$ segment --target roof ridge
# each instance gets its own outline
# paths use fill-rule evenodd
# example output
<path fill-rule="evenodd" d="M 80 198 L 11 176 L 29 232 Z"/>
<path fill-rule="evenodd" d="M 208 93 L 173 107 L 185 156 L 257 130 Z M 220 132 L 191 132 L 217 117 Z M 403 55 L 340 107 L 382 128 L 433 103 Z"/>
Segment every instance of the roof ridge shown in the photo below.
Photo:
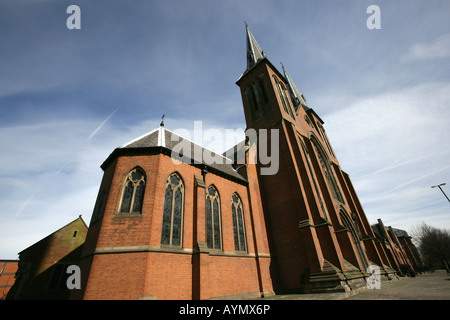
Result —
<path fill-rule="evenodd" d="M 191 143 L 211 152 L 224 158 L 231 161 L 231 165 L 233 160 L 227 157 L 223 156 L 223 154 L 221 154 L 212 150 L 208 149 L 208 148 L 197 143 L 191 140 L 181 136 L 174 132 L 168 129 L 164 128 L 164 130 L 166 130 L 171 133 Z M 237 145 L 235 145 L 231 148 L 233 148 Z M 229 150 L 228 148 L 225 152 Z"/>
<path fill-rule="evenodd" d="M 238 179 L 241 181 L 248 181 L 235 168 L 233 159 L 199 144 L 173 131 L 160 126 L 158 128 L 146 133 L 135 139 L 115 149 L 103 163 L 101 167 L 104 171 L 107 164 L 118 155 L 126 154 L 127 150 L 131 151 L 134 155 L 139 150 L 146 152 L 152 149 L 156 148 L 165 154 L 175 159 L 180 160 L 189 164 L 200 164 L 205 165 L 224 174 L 233 179 Z M 211 154 L 205 154 L 205 151 Z M 176 153 L 170 154 L 171 151 Z"/>
<path fill-rule="evenodd" d="M 160 127 L 157 128 L 140 136 L 132 140 L 127 143 L 123 144 L 124 145 L 119 146 L 119 148 L 124 148 L 141 139 L 151 134 L 152 134 L 158 130 L 159 130 Z"/>
<path fill-rule="evenodd" d="M 67 223 L 56 230 L 52 232 L 46 236 L 42 238 L 36 242 L 30 245 L 26 248 L 20 251 L 18 254 L 20 254 L 25 251 L 48 238 L 65 228 L 74 223 L 78 220 L 80 220 L 86 228 L 87 230 L 88 228 L 88 227 L 84 220 L 82 219 L 82 215 L 79 215 L 78 217 L 70 222 Z"/>

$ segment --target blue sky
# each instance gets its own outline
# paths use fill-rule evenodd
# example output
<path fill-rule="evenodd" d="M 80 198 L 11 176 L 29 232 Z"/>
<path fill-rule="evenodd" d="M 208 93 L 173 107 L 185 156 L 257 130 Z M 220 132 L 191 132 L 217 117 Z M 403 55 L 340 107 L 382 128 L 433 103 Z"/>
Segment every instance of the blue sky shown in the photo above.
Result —
<path fill-rule="evenodd" d="M 244 20 L 272 63 L 277 67 L 282 62 L 309 104 L 325 122 L 325 128 L 343 169 L 350 175 L 370 222 L 380 218 L 388 225 L 407 230 L 421 222 L 450 229 L 450 205 L 439 190 L 429 187 L 444 182 L 449 183 L 444 189 L 450 196 L 449 128 L 450 109 L 450 2 L 413 0 L 397 1 L 371 0 L 312 1 L 288 0 L 210 0 L 126 1 L 1 0 L 0 5 L 0 216 L 0 258 L 17 258 L 17 253 L 81 215 L 89 223 L 102 175 L 101 164 L 115 148 L 157 127 L 163 113 L 168 130 L 193 129 L 194 121 L 202 121 L 204 128 L 225 129 L 245 128 L 240 92 L 235 83 L 246 67 Z M 367 7 L 374 4 L 381 8 L 381 30 L 370 30 L 366 27 Z M 73 3 L 81 8 L 81 30 L 68 30 L 66 8 Z"/>

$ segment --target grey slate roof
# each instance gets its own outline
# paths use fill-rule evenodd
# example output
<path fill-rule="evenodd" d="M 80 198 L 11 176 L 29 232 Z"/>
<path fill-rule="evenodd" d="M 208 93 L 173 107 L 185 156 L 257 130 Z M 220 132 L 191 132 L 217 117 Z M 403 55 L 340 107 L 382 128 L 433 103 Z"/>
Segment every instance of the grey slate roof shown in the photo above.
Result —
<path fill-rule="evenodd" d="M 206 170 L 242 183 L 246 183 L 248 181 L 234 169 L 232 160 L 221 154 L 216 153 L 178 135 L 162 126 L 138 138 L 133 140 L 114 150 L 114 151 L 102 165 L 102 169 L 114 158 L 118 155 L 152 153 L 165 153 L 173 158 L 192 165 L 201 167 Z"/>
<path fill-rule="evenodd" d="M 395 233 L 397 237 L 403 237 L 410 238 L 409 233 L 408 235 L 407 231 L 400 229 L 393 228 L 393 230 Z"/>

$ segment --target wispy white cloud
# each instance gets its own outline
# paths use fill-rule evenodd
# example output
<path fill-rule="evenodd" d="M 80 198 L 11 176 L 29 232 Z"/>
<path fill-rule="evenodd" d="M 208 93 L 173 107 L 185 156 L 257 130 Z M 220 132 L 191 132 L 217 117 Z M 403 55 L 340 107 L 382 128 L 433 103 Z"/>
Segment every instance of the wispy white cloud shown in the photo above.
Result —
<path fill-rule="evenodd" d="M 14 258 L 19 251 L 32 244 L 25 241 L 37 241 L 82 214 L 88 223 L 102 175 L 99 167 L 102 162 L 113 149 L 113 141 L 108 140 L 108 135 L 99 141 L 93 134 L 91 140 L 85 139 L 98 122 L 92 119 L 64 119 L 64 120 L 28 125 L 15 126 L 0 129 L 0 144 L 3 148 L 0 160 L 0 191 L 2 195 L 0 218 L 0 250 L 3 258 Z M 121 133 L 114 130 L 108 130 L 116 140 Z M 96 135 L 107 134 L 96 126 Z M 21 225 L 20 233 L 14 226 Z M 103 125 L 103 130 L 108 127 Z"/>
<path fill-rule="evenodd" d="M 124 143 L 150 131 L 158 127 L 161 119 L 147 119 L 125 125 L 114 125 L 111 120 L 114 115 L 121 112 L 117 109 L 112 112 L 98 125 L 99 121 L 95 119 L 69 119 L 0 129 L 0 143 L 4 151 L 0 160 L 0 192 L 3 196 L 0 217 L 0 250 L 3 258 L 15 258 L 17 253 L 82 214 L 85 221 L 89 223 L 103 174 L 100 166 L 112 151 Z M 237 125 L 226 128 L 220 121 L 210 122 L 200 120 L 202 130 L 199 142 L 218 152 L 224 152 L 228 141 L 212 139 L 212 134 L 219 132 L 225 133 L 226 129 L 244 131 Z M 165 117 L 166 128 L 172 131 L 183 129 L 194 140 L 195 121 L 182 118 Z M 21 233 L 13 226 L 22 225 Z M 226 138 L 224 133 L 221 137 Z"/>
<path fill-rule="evenodd" d="M 416 182 L 423 180 L 426 178 L 433 176 L 444 171 L 448 171 L 449 167 L 450 169 L 450 164 L 449 166 L 445 166 L 437 170 L 433 170 L 430 172 L 426 174 L 416 177 L 409 181 L 404 182 L 387 191 L 387 192 L 391 192 L 405 187 L 406 186 L 413 184 Z"/>
<path fill-rule="evenodd" d="M 428 59 L 439 58 L 450 57 L 450 34 L 446 34 L 437 38 L 430 42 L 426 43 L 419 43 L 415 44 L 411 47 L 409 52 L 401 59 L 405 61 L 424 60 Z"/>
<path fill-rule="evenodd" d="M 408 166 L 416 162 L 423 161 L 430 157 L 431 156 L 420 156 L 415 158 L 406 160 L 407 161 L 401 161 L 391 164 L 393 165 L 382 166 L 377 170 L 373 171 L 361 176 L 359 176 L 359 179 L 364 179 L 384 173 L 393 170 Z"/>
<path fill-rule="evenodd" d="M 450 84 L 442 83 L 431 83 L 364 98 L 324 117 L 326 127 L 329 132 L 331 142 L 336 149 L 341 163 L 351 163 L 356 169 L 362 166 L 367 169 L 371 167 L 375 171 L 407 161 L 413 161 L 419 157 L 434 156 L 447 150 L 444 137 L 450 130 L 447 120 L 450 116 L 450 111 L 447 107 L 450 102 Z"/>
<path fill-rule="evenodd" d="M 397 223 L 397 227 L 407 228 L 421 219 L 426 221 L 430 211 L 438 212 L 448 206 L 435 194 L 430 192 L 430 185 L 450 180 L 450 167 L 447 162 L 450 154 L 446 137 L 450 135 L 448 123 L 450 112 L 446 106 L 450 105 L 450 84 L 442 83 L 430 83 L 385 93 L 363 99 L 324 117 L 327 132 L 344 171 L 349 173 L 369 220 L 374 222 L 378 217 Z M 450 229 L 450 220 L 439 222 Z M 401 220 L 401 216 L 410 218 Z"/>

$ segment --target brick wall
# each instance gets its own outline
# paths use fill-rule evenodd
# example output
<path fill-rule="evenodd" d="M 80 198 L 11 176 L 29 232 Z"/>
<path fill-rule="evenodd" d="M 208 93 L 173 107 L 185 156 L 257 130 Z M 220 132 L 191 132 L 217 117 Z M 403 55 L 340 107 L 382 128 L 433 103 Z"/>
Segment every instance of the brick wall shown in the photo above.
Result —
<path fill-rule="evenodd" d="M 15 274 L 18 268 L 18 261 L 16 260 L 0 260 L 0 300 L 5 299 L 9 291 L 13 285 L 15 281 Z"/>
<path fill-rule="evenodd" d="M 106 169 L 103 182 L 99 192 L 99 197 L 103 190 L 108 190 L 103 215 L 90 228 L 88 239 L 90 246 L 85 248 L 84 268 L 87 280 L 85 286 L 84 299 L 132 299 L 145 298 L 168 299 L 186 299 L 199 298 L 204 299 L 272 290 L 270 274 L 269 252 L 266 235 L 262 232 L 265 228 L 263 214 L 259 207 L 250 209 L 249 194 L 247 186 L 210 172 L 204 175 L 204 187 L 198 189 L 195 176 L 202 178 L 202 172 L 200 168 L 184 163 L 174 163 L 169 156 L 162 154 L 121 156 Z M 184 184 L 183 234 L 181 247 L 161 246 L 161 235 L 166 179 L 174 172 L 178 173 Z M 198 256 L 198 243 L 205 243 L 204 218 L 198 219 L 197 215 L 204 215 L 205 189 L 214 184 L 220 196 L 222 248 L 219 252 L 204 251 Z M 141 214 L 118 214 L 124 182 L 129 172 L 138 166 L 143 169 L 146 175 L 146 187 Z M 245 223 L 247 252 L 235 254 L 231 206 L 231 196 L 236 192 L 242 200 Z M 259 195 L 254 195 L 254 202 L 257 203 Z M 263 254 L 265 258 L 257 258 L 257 254 Z M 254 235 L 253 230 L 261 231 L 258 235 Z"/>
<path fill-rule="evenodd" d="M 130 299 L 137 299 L 142 296 L 144 282 L 147 254 L 143 253 L 129 253 L 125 254 L 103 254 L 94 256 L 92 266 L 90 270 L 89 279 L 85 292 L 84 298 L 92 300 L 99 299 L 119 299 L 123 300 Z"/>

